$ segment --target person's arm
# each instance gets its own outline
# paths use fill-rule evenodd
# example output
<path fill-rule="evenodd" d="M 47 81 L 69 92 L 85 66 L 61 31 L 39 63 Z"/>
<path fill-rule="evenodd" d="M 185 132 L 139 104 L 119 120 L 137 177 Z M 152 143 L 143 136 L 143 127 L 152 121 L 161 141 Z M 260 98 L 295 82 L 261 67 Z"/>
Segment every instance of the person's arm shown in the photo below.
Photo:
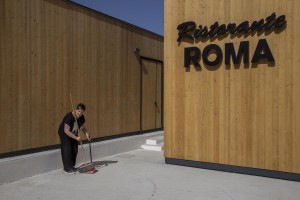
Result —
<path fill-rule="evenodd" d="M 84 123 L 80 128 L 81 131 L 85 134 L 87 139 L 88 139 L 90 142 L 91 138 L 88 132 L 87 131 L 86 126 L 85 128 Z"/>
<path fill-rule="evenodd" d="M 64 126 L 64 131 L 66 135 L 67 133 L 67 135 L 75 140 L 76 140 L 80 142 L 81 140 L 80 136 L 76 136 L 70 131 L 68 130 L 70 130 L 70 126 L 69 125 L 65 123 Z"/>

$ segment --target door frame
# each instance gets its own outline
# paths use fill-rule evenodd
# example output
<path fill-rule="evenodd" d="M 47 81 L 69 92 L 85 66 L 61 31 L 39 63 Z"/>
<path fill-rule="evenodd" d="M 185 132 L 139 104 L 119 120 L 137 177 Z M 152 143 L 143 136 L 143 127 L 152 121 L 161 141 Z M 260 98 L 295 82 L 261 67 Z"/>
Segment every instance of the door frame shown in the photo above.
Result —
<path fill-rule="evenodd" d="M 164 122 L 164 103 L 164 65 L 162 60 L 161 60 L 150 58 L 151 57 L 140 56 L 140 134 L 147 132 L 158 130 L 163 130 L 164 128 L 163 124 Z M 161 64 L 161 128 L 154 129 L 148 130 L 142 130 L 142 112 L 143 112 L 142 108 L 143 98 L 142 99 L 143 94 L 142 87 L 143 89 L 143 84 L 142 61 L 145 60 L 156 62 Z"/>

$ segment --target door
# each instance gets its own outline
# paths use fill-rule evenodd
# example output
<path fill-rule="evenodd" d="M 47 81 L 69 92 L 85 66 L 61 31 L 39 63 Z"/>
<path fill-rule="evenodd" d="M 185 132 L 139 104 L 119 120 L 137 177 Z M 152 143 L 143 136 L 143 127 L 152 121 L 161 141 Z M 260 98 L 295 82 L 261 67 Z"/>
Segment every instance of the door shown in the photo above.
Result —
<path fill-rule="evenodd" d="M 141 58 L 141 83 L 142 87 L 141 94 L 141 131 L 151 130 L 158 129 L 162 128 L 163 107 L 162 94 L 163 87 L 162 82 L 163 84 L 162 78 L 163 66 L 162 61 L 146 58 Z"/>

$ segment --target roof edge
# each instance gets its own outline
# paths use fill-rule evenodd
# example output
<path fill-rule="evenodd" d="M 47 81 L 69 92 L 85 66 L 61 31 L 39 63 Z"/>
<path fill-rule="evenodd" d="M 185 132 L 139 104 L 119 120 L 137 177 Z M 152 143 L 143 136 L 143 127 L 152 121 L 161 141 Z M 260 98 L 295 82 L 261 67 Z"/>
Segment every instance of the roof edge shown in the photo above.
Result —
<path fill-rule="evenodd" d="M 80 4 L 71 0 L 66 0 L 66 2 L 68 2 L 74 5 L 76 5 L 86 9 L 97 13 L 109 18 L 120 22 L 130 26 L 141 30 L 149 33 L 153 35 L 161 38 L 164 39 L 164 36 L 153 32 L 146 29 L 142 28 L 138 26 L 122 20 L 111 16 L 107 14 L 101 12 L 88 7 Z"/>

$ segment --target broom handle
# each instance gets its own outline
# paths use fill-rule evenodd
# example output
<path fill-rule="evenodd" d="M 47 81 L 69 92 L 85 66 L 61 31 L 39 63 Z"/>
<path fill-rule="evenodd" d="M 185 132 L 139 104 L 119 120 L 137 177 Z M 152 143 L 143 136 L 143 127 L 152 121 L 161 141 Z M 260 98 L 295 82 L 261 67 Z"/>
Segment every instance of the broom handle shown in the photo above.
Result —
<path fill-rule="evenodd" d="M 84 160 L 85 166 L 86 164 L 85 152 L 83 146 L 82 141 L 81 140 L 80 142 L 83 153 Z"/>
<path fill-rule="evenodd" d="M 82 142 L 81 140 L 80 142 L 83 153 L 84 161 L 85 165 L 86 165 L 86 161 L 85 154 Z M 76 122 L 78 133 L 79 135 L 80 133 L 79 128 L 77 120 L 76 115 L 76 113 L 73 114 L 75 115 L 74 117 Z M 70 98 L 71 102 L 72 110 L 75 112 L 75 110 L 73 105 L 71 93 L 70 94 Z"/>
<path fill-rule="evenodd" d="M 89 139 L 89 144 L 90 156 L 91 164 L 92 162 L 92 158 L 91 145 L 91 141 Z"/>

